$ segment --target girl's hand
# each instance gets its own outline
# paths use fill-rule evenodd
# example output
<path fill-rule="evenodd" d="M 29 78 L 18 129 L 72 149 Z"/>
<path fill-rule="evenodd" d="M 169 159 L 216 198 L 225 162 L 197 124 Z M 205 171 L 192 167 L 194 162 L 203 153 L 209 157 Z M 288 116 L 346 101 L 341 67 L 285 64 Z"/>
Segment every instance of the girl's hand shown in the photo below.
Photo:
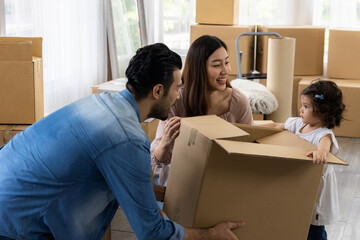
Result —
<path fill-rule="evenodd" d="M 311 151 L 307 153 L 308 158 L 309 157 L 312 157 L 313 159 L 313 163 L 315 164 L 326 163 L 327 161 L 327 157 L 328 151 L 317 150 L 315 151 Z"/>
<path fill-rule="evenodd" d="M 181 118 L 176 116 L 171 118 L 170 118 L 166 124 L 165 124 L 162 138 L 160 144 L 163 148 L 167 148 L 173 145 L 174 142 L 176 138 L 179 134 L 180 130 L 179 131 L 180 127 Z"/>

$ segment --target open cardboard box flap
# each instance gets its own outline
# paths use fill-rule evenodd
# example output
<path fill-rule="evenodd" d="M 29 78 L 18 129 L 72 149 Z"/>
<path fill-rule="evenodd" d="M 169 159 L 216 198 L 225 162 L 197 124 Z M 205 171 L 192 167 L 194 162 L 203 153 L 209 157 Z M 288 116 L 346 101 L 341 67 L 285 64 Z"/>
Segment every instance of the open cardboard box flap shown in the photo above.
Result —
<path fill-rule="evenodd" d="M 216 140 L 214 141 L 230 154 L 242 154 L 275 158 L 292 159 L 304 160 L 312 162 L 312 158 L 305 155 L 309 152 L 316 149 L 316 146 L 309 142 L 297 136 L 289 131 L 266 127 L 246 125 L 247 124 L 233 124 L 236 126 L 249 133 L 249 135 L 240 140 L 244 140 L 247 142 L 243 142 L 224 140 Z M 329 153 L 327 163 L 330 164 L 349 165 L 348 163 Z M 254 142 L 258 143 L 260 144 L 254 144 Z"/>
<path fill-rule="evenodd" d="M 201 133 L 204 136 L 211 140 L 218 139 L 227 139 L 231 138 L 248 136 L 249 134 L 241 129 L 231 124 L 224 124 L 226 121 L 220 118 L 215 115 L 209 115 L 205 117 L 203 116 L 187 118 L 182 118 L 181 124 L 185 124 L 189 125 L 192 129 L 190 136 L 189 143 L 195 138 L 197 133 Z"/>

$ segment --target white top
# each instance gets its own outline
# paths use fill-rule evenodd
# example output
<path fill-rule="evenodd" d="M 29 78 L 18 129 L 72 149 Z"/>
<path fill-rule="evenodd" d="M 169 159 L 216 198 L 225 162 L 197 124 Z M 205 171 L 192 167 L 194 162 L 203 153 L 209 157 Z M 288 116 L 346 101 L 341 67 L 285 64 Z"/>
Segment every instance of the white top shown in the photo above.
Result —
<path fill-rule="evenodd" d="M 336 222 L 339 218 L 339 205 L 337 184 L 336 177 L 334 170 L 332 165 L 325 164 L 323 174 L 321 180 L 317 198 L 311 223 L 313 225 L 321 226 L 324 225 L 328 225 Z M 332 140 L 331 153 L 335 155 L 339 154 L 339 147 L 336 139 L 334 135 L 332 130 L 325 128 L 319 128 L 311 132 L 304 134 L 300 133 L 300 131 L 305 125 L 300 117 L 295 118 L 289 118 L 285 123 L 285 129 L 290 131 L 304 139 L 310 142 L 316 146 L 319 144 L 321 138 L 325 136 L 330 135 Z"/>

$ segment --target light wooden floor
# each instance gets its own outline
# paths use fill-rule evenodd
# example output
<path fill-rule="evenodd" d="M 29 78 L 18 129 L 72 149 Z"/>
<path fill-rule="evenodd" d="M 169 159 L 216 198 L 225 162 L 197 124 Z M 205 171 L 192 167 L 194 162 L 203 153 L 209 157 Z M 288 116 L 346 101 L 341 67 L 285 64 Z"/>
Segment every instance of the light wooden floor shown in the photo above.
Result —
<path fill-rule="evenodd" d="M 338 223 L 330 226 L 326 226 L 329 240 L 360 240 L 360 138 L 349 138 L 337 137 L 341 150 L 340 158 L 348 162 L 350 165 L 349 167 L 339 166 L 335 166 L 335 170 L 337 177 L 339 192 L 340 209 L 341 215 Z M 121 210 L 119 210 L 115 216 L 112 225 L 112 233 L 111 231 L 112 240 L 135 240 L 137 239 Z"/>

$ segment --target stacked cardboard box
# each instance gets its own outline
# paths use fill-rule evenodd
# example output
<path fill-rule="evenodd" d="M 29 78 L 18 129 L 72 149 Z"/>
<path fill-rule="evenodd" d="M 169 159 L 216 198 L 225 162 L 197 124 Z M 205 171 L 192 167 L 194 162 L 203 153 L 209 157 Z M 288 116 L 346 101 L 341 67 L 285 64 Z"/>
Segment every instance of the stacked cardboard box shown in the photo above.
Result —
<path fill-rule="evenodd" d="M 306 239 L 311 220 L 324 165 L 313 164 L 312 159 L 306 156 L 307 151 L 317 148 L 303 139 L 287 131 L 282 131 L 277 129 L 240 124 L 233 125 L 215 116 L 202 116 L 182 119 L 180 134 L 175 142 L 170 172 L 165 197 L 164 211 L 173 220 L 186 227 L 209 227 L 223 221 L 246 221 L 246 227 L 233 232 L 241 239 L 286 239 L 301 240 Z M 330 154 L 327 163 L 347 165 L 347 163 Z"/>
<path fill-rule="evenodd" d="M 0 100 L 2 107 L 0 113 L 0 124 L 31 124 L 39 120 L 44 116 L 43 95 L 43 86 L 42 53 L 42 38 L 24 38 L 2 37 L 0 40 L 0 73 L 1 77 Z"/>
<path fill-rule="evenodd" d="M 357 106 L 360 101 L 360 70 L 357 65 L 360 60 L 360 30 L 348 29 L 329 29 L 329 42 L 328 57 L 327 74 L 328 80 L 334 81 L 342 91 L 343 95 L 343 101 L 346 107 L 344 115 L 345 119 L 339 128 L 335 128 L 334 132 L 336 136 L 351 137 L 360 137 L 360 113 Z M 297 113 L 301 107 L 300 98 L 302 90 L 310 84 L 314 80 L 321 76 L 297 76 L 298 87 L 297 102 Z"/>
<path fill-rule="evenodd" d="M 360 30 L 348 29 L 330 29 L 329 32 L 328 64 L 327 67 L 327 76 L 331 78 L 348 79 L 360 79 L 360 70 L 359 66 L 360 60 Z"/>
<path fill-rule="evenodd" d="M 0 111 L 0 145 L 7 143 L 15 134 L 21 131 L 31 124 L 39 120 L 44 117 L 43 92 L 43 74 L 42 51 L 42 38 L 5 37 L 1 37 L 0 40 L 0 93 L 0 101 L 2 105 Z M 18 124 L 25 124 L 23 125 L 16 125 Z"/>
<path fill-rule="evenodd" d="M 300 75 L 304 76 L 309 75 L 323 75 L 323 62 L 324 46 L 325 28 L 321 27 L 309 26 L 262 26 L 257 28 L 259 32 L 275 32 L 279 34 L 283 37 L 291 37 L 296 39 L 295 60 L 294 71 L 294 75 Z M 266 73 L 267 71 L 268 37 L 263 36 L 258 38 L 257 59 L 259 68 L 258 70 L 262 73 Z"/>
<path fill-rule="evenodd" d="M 191 26 L 191 43 L 199 37 L 203 35 L 212 35 L 217 37 L 224 41 L 228 48 L 229 60 L 232 69 L 230 74 L 233 75 L 232 79 L 234 79 L 237 73 L 237 54 L 235 44 L 236 37 L 240 34 L 246 32 L 252 32 L 254 28 L 250 26 L 238 25 L 239 0 L 226 0 L 222 1 L 212 0 L 213 1 L 205 0 L 198 0 L 196 3 L 196 20 L 197 24 Z M 241 62 L 242 73 L 246 74 L 251 72 L 253 55 L 253 37 L 244 37 L 239 39 L 239 48 L 242 53 L 242 64 Z"/>

